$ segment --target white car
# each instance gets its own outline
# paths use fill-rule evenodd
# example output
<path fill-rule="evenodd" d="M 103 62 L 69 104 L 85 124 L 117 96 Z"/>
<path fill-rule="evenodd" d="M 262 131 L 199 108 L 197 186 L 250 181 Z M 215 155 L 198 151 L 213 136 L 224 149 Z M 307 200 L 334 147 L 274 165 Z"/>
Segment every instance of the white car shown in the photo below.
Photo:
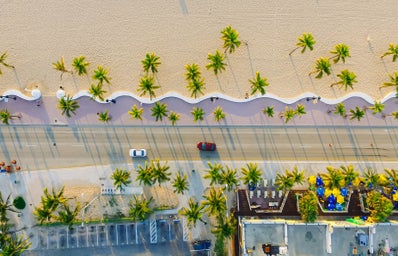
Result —
<path fill-rule="evenodd" d="M 130 149 L 129 151 L 129 155 L 132 157 L 146 157 L 147 155 L 147 153 L 145 149 Z"/>

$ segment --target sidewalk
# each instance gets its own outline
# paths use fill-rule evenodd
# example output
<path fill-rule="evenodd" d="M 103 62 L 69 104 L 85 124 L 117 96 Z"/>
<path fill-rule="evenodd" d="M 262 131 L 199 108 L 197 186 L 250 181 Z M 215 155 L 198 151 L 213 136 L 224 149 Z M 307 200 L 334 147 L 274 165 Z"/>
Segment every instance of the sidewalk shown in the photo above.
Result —
<path fill-rule="evenodd" d="M 371 110 L 367 110 L 364 118 L 360 121 L 344 118 L 329 112 L 339 100 L 320 99 L 316 104 L 311 98 L 315 94 L 305 93 L 294 99 L 281 99 L 269 94 L 262 97 L 252 97 L 248 99 L 233 99 L 219 94 L 209 95 L 200 99 L 181 99 L 171 95 L 155 100 L 167 104 L 168 110 L 180 114 L 180 119 L 176 125 L 192 125 L 196 126 L 205 125 L 286 125 L 347 126 L 396 126 L 398 122 L 390 116 L 384 118 L 380 113 L 373 115 Z M 105 125 L 98 120 L 97 113 L 108 109 L 112 119 L 107 125 L 172 125 L 167 117 L 162 121 L 156 122 L 151 110 L 155 104 L 146 99 L 143 103 L 133 97 L 123 95 L 115 98 L 116 103 L 104 103 L 91 100 L 86 96 L 77 97 L 80 107 L 70 119 L 61 115 L 61 111 L 57 107 L 58 99 L 54 96 L 44 96 L 38 106 L 36 101 L 29 101 L 18 98 L 18 100 L 0 101 L 0 109 L 6 108 L 12 113 L 22 113 L 22 119 L 12 119 L 11 124 L 33 125 L 52 124 L 81 125 Z M 372 106 L 371 100 L 362 95 L 356 97 L 342 98 L 348 112 L 357 106 L 361 108 Z M 279 117 L 280 112 L 285 111 L 286 106 L 295 109 L 298 103 L 304 105 L 307 113 L 299 117 L 297 116 L 286 124 L 283 119 Z M 384 99 L 385 109 L 382 113 L 389 114 L 395 110 L 396 99 L 390 95 Z M 134 105 L 144 108 L 142 120 L 132 120 L 128 112 Z M 191 112 L 193 107 L 202 107 L 205 113 L 203 121 L 194 122 Z M 225 119 L 219 122 L 215 122 L 213 112 L 217 105 L 221 107 L 226 114 Z M 268 117 L 261 111 L 268 106 L 274 106 L 274 117 Z"/>

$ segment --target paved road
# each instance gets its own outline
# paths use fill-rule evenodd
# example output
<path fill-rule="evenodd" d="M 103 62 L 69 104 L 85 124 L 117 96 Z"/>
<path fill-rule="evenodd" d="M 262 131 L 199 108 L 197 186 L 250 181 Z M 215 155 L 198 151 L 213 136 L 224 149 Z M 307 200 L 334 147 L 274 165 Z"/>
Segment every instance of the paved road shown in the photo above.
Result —
<path fill-rule="evenodd" d="M 155 126 L 81 126 L 77 127 L 61 126 L 11 126 L 0 129 L 0 145 L 3 150 L 0 153 L 0 160 L 17 159 L 25 170 L 50 169 L 94 165 L 118 164 L 132 161 L 128 158 L 128 149 L 133 147 L 138 148 L 146 148 L 150 159 L 158 158 L 162 160 L 206 160 L 281 161 L 310 161 L 369 162 L 377 162 L 396 161 L 398 154 L 398 129 L 387 127 L 319 127 L 297 126 L 266 127 L 256 126 L 233 126 L 223 127 L 207 126 L 197 127 L 187 126 L 183 127 Z M 218 152 L 199 152 L 196 148 L 197 141 L 212 141 L 217 143 Z"/>

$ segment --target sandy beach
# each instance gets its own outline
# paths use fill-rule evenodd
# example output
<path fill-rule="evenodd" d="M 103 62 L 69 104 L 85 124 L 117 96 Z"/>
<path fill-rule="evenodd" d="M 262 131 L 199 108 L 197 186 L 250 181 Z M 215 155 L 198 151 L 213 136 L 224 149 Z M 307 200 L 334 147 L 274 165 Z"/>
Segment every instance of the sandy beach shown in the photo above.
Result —
<path fill-rule="evenodd" d="M 343 91 L 328 86 L 337 80 L 336 75 L 345 68 L 356 73 L 358 82 L 354 87 L 354 92 L 363 92 L 377 100 L 392 92 L 396 88 L 379 89 L 379 85 L 388 80 L 388 74 L 395 72 L 396 64 L 389 55 L 382 60 L 380 56 L 387 51 L 389 43 L 398 44 L 398 36 L 392 32 L 398 30 L 398 24 L 395 18 L 398 6 L 394 0 L 374 1 L 321 1 L 305 0 L 267 1 L 255 0 L 248 3 L 236 0 L 206 1 L 181 0 L 177 1 L 117 1 L 102 1 L 100 5 L 94 1 L 81 1 L 73 0 L 64 2 L 53 1 L 3 2 L 1 12 L 3 29 L 0 52 L 8 51 L 7 62 L 15 66 L 15 70 L 0 67 L 3 73 L 0 79 L 0 93 L 12 89 L 22 90 L 38 85 L 44 96 L 54 95 L 61 84 L 70 95 L 89 88 L 91 78 L 65 74 L 60 82 L 60 73 L 52 69 L 52 64 L 64 56 L 66 65 L 70 69 L 73 57 L 84 55 L 91 64 L 89 68 L 90 75 L 99 64 L 109 69 L 112 85 L 106 88 L 108 95 L 117 91 L 128 91 L 138 95 L 137 89 L 142 70 L 141 61 L 147 52 L 153 52 L 159 56 L 161 63 L 155 82 L 162 87 L 157 92 L 158 97 L 168 92 L 177 92 L 189 98 L 184 77 L 184 65 L 191 63 L 199 64 L 206 83 L 205 94 L 217 92 L 236 98 L 243 98 L 250 88 L 249 81 L 258 70 L 269 82 L 268 92 L 284 98 L 291 98 L 306 92 L 312 92 L 324 98 L 339 98 L 352 91 Z M 228 68 L 216 77 L 212 71 L 205 69 L 208 54 L 222 49 L 221 30 L 229 24 L 240 33 L 240 40 L 247 42 L 227 57 Z M 332 75 L 319 80 L 308 76 L 319 57 L 331 57 L 330 51 L 338 43 L 348 44 L 352 55 L 346 62 L 332 66 Z M 289 53 L 295 46 L 298 36 L 308 32 L 312 33 L 316 41 L 314 50 L 301 54 L 298 50 L 289 58 Z"/>

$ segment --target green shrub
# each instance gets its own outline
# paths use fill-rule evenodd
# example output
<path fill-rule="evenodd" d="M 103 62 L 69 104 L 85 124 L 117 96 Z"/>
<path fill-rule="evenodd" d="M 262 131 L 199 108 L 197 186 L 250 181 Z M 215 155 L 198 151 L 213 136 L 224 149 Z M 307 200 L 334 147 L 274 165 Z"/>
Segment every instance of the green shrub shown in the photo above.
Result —
<path fill-rule="evenodd" d="M 14 207 L 20 210 L 24 209 L 26 207 L 26 203 L 24 199 L 22 198 L 24 197 L 19 196 L 15 198 L 13 202 Z"/>

